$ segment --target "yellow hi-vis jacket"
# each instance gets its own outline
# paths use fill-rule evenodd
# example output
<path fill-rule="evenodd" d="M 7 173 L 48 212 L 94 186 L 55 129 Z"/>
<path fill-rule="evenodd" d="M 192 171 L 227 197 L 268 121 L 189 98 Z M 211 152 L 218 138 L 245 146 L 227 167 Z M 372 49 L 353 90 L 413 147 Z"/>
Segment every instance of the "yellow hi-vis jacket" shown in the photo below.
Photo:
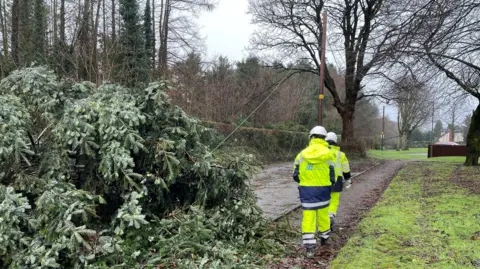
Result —
<path fill-rule="evenodd" d="M 336 181 L 334 185 L 332 187 L 332 192 L 341 192 L 343 189 L 343 179 L 349 179 L 351 176 L 350 172 L 350 168 L 348 160 L 344 152 L 340 151 L 340 147 L 331 144 L 330 148 L 332 152 L 335 156 L 335 175 Z"/>
<path fill-rule="evenodd" d="M 328 207 L 330 202 L 330 197 L 331 187 L 335 182 L 334 155 L 328 147 L 328 143 L 324 139 L 312 138 L 308 147 L 301 151 L 297 156 L 295 160 L 293 178 L 299 183 L 300 201 L 301 199 L 303 209 L 318 209 Z"/>

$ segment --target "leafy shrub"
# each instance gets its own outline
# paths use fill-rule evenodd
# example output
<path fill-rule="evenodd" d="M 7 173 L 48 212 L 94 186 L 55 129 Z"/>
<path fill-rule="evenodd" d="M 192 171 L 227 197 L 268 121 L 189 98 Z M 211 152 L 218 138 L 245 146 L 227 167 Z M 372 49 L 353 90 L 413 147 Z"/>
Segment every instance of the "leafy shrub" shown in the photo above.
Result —
<path fill-rule="evenodd" d="M 218 136 L 210 129 L 200 125 L 198 120 L 187 115 L 179 107 L 172 105 L 165 91 L 165 82 L 153 83 L 143 90 L 125 88 L 118 85 L 104 84 L 97 88 L 89 82 L 75 84 L 61 80 L 43 66 L 15 71 L 0 82 L 0 191 L 0 267 L 11 268 L 158 268 L 176 266 L 182 268 L 254 268 L 266 262 L 256 256 L 271 252 L 281 253 L 285 248 L 271 237 L 247 180 L 253 170 L 251 156 L 236 156 L 223 160 L 212 154 L 210 149 L 218 140 Z"/>

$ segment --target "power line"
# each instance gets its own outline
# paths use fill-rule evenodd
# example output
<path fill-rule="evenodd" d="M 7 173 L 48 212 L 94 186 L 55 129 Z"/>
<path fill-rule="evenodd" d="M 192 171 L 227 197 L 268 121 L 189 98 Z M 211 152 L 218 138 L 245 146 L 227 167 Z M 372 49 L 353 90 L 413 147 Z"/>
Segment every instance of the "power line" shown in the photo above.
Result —
<path fill-rule="evenodd" d="M 332 54 L 335 62 L 337 66 L 337 68 L 340 68 L 340 64 L 338 62 L 334 52 L 336 51 L 332 50 Z M 326 40 L 328 44 L 329 47 L 333 47 L 332 46 L 328 38 Z M 342 58 L 343 60 L 343 57 Z"/>
<path fill-rule="evenodd" d="M 280 82 L 270 93 L 251 113 L 231 132 L 228 136 L 215 147 L 212 151 L 213 152 L 216 150 L 234 134 L 250 117 L 267 101 L 270 97 L 289 76 L 292 71 L 291 69 Z"/>

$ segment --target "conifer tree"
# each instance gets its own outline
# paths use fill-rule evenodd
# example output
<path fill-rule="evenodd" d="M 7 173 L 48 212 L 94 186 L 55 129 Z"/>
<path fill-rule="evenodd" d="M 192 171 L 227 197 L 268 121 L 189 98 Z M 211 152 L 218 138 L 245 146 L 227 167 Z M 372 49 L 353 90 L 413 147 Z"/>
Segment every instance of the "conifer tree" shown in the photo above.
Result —
<path fill-rule="evenodd" d="M 144 24 L 145 48 L 148 66 L 153 69 L 154 57 L 154 49 L 155 51 L 154 44 L 154 36 L 151 13 L 151 7 L 150 0 L 147 0 L 144 13 Z"/>
<path fill-rule="evenodd" d="M 32 41 L 34 49 L 33 54 L 34 52 L 34 59 L 37 64 L 43 64 L 45 60 L 45 48 L 46 42 L 45 35 L 47 31 L 47 22 L 46 15 L 47 8 L 46 10 L 45 4 L 43 0 L 35 0 L 34 7 L 34 19 L 32 20 L 34 32 L 33 30 L 33 36 Z"/>
<path fill-rule="evenodd" d="M 121 48 L 118 60 L 120 69 L 117 71 L 118 81 L 128 87 L 133 87 L 138 86 L 142 83 L 146 82 L 148 77 L 147 72 L 147 68 L 145 48 L 145 40 L 142 31 L 142 27 L 139 22 L 139 14 L 138 16 L 139 7 L 136 0 L 119 0 L 120 6 L 119 12 L 122 18 L 119 41 Z"/>

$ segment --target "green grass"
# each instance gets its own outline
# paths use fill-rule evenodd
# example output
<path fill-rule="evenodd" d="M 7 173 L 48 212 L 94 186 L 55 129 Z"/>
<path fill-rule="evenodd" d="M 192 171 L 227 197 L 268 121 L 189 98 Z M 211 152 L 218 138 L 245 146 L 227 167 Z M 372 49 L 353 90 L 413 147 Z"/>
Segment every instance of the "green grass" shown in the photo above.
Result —
<path fill-rule="evenodd" d="M 392 182 L 378 203 L 360 223 L 357 230 L 333 262 L 331 269 L 369 268 L 480 268 L 480 194 L 480 169 L 472 167 L 466 167 L 456 164 L 415 162 L 407 165 Z"/>
<path fill-rule="evenodd" d="M 427 154 L 428 150 L 427 148 L 413 148 L 407 151 L 385 150 L 384 151 L 378 150 L 368 150 L 368 156 L 372 158 L 388 160 L 416 160 L 421 161 L 440 162 L 463 163 L 465 162 L 465 157 L 443 157 L 427 158 Z M 423 153 L 425 155 L 419 155 Z"/>

